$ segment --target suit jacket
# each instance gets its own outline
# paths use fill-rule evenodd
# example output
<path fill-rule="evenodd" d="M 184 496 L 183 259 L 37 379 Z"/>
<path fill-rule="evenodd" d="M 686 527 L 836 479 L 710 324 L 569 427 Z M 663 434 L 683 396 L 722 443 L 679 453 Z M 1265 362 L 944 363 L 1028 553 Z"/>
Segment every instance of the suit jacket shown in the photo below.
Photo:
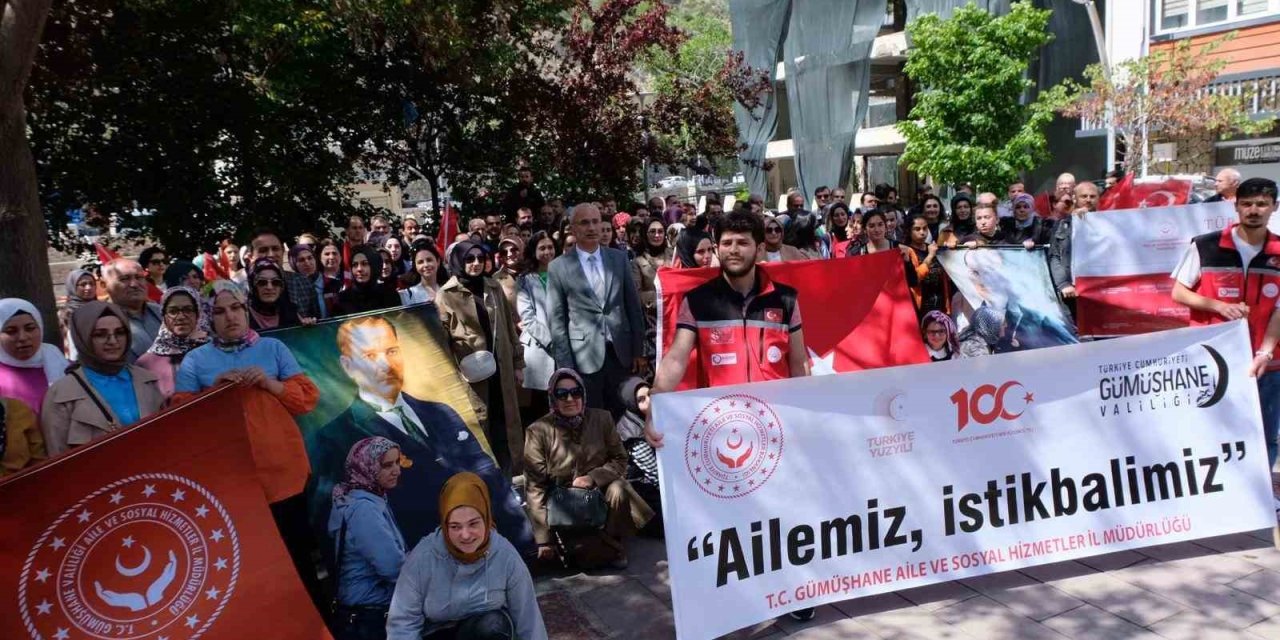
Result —
<path fill-rule="evenodd" d="M 457 472 L 470 471 L 480 476 L 488 487 L 498 530 L 522 551 L 532 547 L 532 534 L 529 522 L 508 479 L 502 475 L 492 458 L 486 454 L 458 414 L 446 404 L 420 400 L 404 394 L 405 402 L 423 425 L 431 441 L 429 445 L 419 442 L 379 416 L 373 407 L 356 397 L 348 409 L 320 429 L 308 435 L 306 445 L 312 468 L 310 514 L 316 532 L 326 533 L 334 485 L 344 479 L 346 458 L 352 446 L 363 438 L 379 435 L 400 445 L 402 455 L 413 463 L 402 469 L 399 485 L 388 493 L 388 502 L 409 549 L 439 526 L 438 497 L 446 481 Z"/>
<path fill-rule="evenodd" d="M 570 367 L 583 374 L 591 374 L 602 370 L 605 361 L 606 331 L 610 335 L 617 359 L 625 366 L 629 366 L 635 358 L 643 355 L 644 331 L 644 314 L 626 253 L 616 249 L 600 247 L 605 294 L 603 301 L 598 299 L 582 266 L 576 248 L 552 261 L 549 266 L 548 291 L 549 320 L 552 337 L 552 353 L 558 367 Z"/>

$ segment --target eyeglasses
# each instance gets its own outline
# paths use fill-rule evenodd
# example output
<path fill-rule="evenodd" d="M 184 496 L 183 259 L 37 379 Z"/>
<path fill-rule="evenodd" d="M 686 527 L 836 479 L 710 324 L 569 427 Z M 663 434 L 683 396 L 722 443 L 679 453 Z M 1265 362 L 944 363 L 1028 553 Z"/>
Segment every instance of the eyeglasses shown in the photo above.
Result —
<path fill-rule="evenodd" d="M 467 255 L 464 259 L 464 264 L 469 264 L 476 263 L 483 264 L 485 258 L 481 255 L 471 254 L 473 255 Z"/>
<path fill-rule="evenodd" d="M 568 388 L 555 388 L 552 394 L 557 401 L 566 401 L 572 399 L 580 399 L 584 397 L 585 393 L 583 387 L 579 386 Z"/>
<path fill-rule="evenodd" d="M 816 195 L 816 198 L 821 199 L 825 199 L 830 198 L 831 194 L 829 193 L 820 193 Z"/>
<path fill-rule="evenodd" d="M 502 255 L 517 255 L 521 252 L 519 250 L 513 247 L 507 247 L 502 250 Z"/>
<path fill-rule="evenodd" d="M 256 279 L 254 283 L 256 287 L 261 287 L 268 286 L 274 288 L 280 288 L 284 284 L 282 279 L 276 279 Z"/>
<path fill-rule="evenodd" d="M 172 317 L 177 317 L 185 315 L 190 316 L 194 316 L 196 313 L 196 308 L 192 306 L 170 306 L 165 309 L 165 315 Z"/>
<path fill-rule="evenodd" d="M 930 329 L 926 331 L 926 335 L 935 336 L 945 336 L 948 332 L 944 329 Z"/>

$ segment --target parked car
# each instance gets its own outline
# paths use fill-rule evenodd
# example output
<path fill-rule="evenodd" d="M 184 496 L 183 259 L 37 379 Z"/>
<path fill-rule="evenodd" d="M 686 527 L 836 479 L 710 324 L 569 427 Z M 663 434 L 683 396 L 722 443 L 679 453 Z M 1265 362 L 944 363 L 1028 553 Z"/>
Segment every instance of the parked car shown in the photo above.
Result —
<path fill-rule="evenodd" d="M 683 176 L 669 176 L 662 179 L 658 182 L 658 187 L 662 189 L 687 188 L 690 185 L 688 179 Z"/>

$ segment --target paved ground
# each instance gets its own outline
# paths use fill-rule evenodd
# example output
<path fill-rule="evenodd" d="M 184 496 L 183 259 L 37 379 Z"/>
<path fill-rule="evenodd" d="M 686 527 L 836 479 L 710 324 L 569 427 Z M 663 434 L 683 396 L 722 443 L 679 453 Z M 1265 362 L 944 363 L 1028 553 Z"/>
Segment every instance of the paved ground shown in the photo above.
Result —
<path fill-rule="evenodd" d="M 1272 531 L 1265 530 L 1117 553 L 847 601 L 818 609 L 815 620 L 802 625 L 784 617 L 732 635 L 733 639 L 791 637 L 806 640 L 858 638 L 894 640 L 935 639 L 1037 639 L 1041 638 L 1211 640 L 1222 638 L 1280 638 L 1280 551 L 1272 547 Z M 563 573 L 538 578 L 537 585 L 552 640 L 576 640 L 581 638 L 654 639 L 674 637 L 665 554 L 660 541 L 637 538 L 631 547 L 629 570 L 622 572 Z"/>

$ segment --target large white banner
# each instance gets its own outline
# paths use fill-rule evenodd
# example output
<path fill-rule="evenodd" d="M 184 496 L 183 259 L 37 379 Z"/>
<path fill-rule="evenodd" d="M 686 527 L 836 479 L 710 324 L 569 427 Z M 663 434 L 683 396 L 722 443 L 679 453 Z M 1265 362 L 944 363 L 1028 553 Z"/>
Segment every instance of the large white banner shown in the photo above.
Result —
<path fill-rule="evenodd" d="M 1189 321 L 1188 309 L 1171 299 L 1173 280 L 1169 277 L 1195 236 L 1225 229 L 1238 220 L 1231 202 L 1218 202 L 1177 206 L 1095 212 L 1075 219 L 1072 230 L 1072 273 L 1078 294 L 1077 311 L 1078 328 L 1081 335 L 1129 335 L 1187 326 Z"/>
<path fill-rule="evenodd" d="M 678 638 L 710 638 L 798 609 L 851 598 L 1124 549 L 1275 526 L 1256 383 L 1247 373 L 1251 350 L 1244 321 L 1027 352 L 861 372 L 654 395 L 655 424 L 666 435 L 660 461 L 667 548 Z"/>

